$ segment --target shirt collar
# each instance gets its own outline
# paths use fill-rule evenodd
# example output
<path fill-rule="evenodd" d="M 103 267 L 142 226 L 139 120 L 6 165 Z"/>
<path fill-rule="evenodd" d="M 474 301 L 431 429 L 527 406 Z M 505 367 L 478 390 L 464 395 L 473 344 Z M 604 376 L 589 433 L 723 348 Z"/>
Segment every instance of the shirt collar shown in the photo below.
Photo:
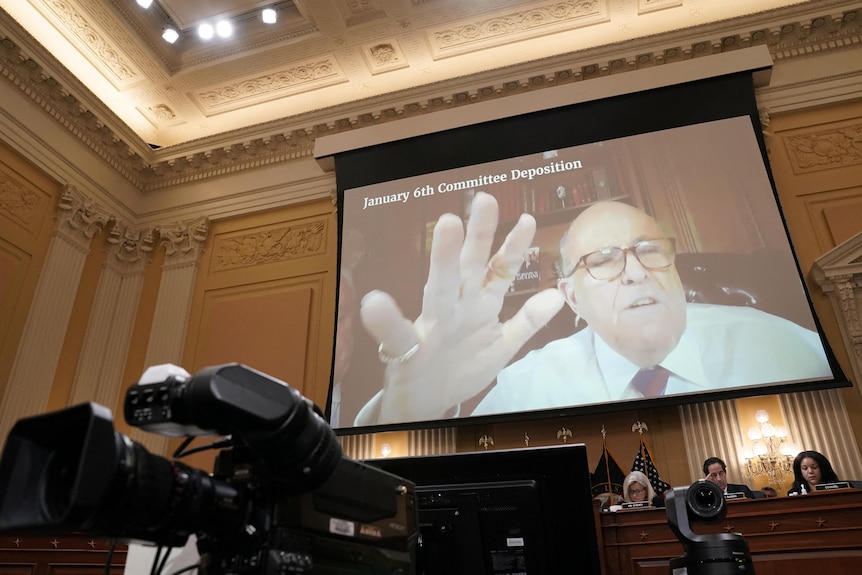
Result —
<path fill-rule="evenodd" d="M 705 390 L 709 388 L 709 382 L 704 370 L 701 358 L 701 353 L 695 340 L 684 333 L 677 345 L 659 365 L 671 372 L 666 394 L 672 394 L 684 391 L 692 391 L 692 387 Z M 614 350 L 600 337 L 593 333 L 596 358 L 611 398 L 629 399 L 641 397 L 640 393 L 630 387 L 629 383 L 639 368 Z"/>

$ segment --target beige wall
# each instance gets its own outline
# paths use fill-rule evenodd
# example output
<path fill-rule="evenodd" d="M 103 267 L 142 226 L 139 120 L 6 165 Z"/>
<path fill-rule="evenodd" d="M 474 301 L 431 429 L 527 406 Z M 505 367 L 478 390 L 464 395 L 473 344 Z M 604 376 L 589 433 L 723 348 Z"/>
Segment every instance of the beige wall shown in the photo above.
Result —
<path fill-rule="evenodd" d="M 176 318 L 177 328 L 187 330 L 182 364 L 191 371 L 216 363 L 239 360 L 287 381 L 320 406 L 325 406 L 332 347 L 337 250 L 336 216 L 331 198 L 224 217 L 212 221 L 197 272 L 189 318 Z M 800 164 L 802 136 L 858 128 L 861 122 L 858 103 L 831 106 L 811 111 L 787 113 L 772 118 L 768 145 L 781 201 L 803 271 L 807 273 L 816 258 L 862 228 L 862 165 L 850 151 L 837 161 L 834 150 L 818 148 L 804 166 Z M 601 449 L 603 426 L 607 432 L 607 445 L 623 467 L 629 466 L 637 447 L 637 433 L 630 430 L 636 420 L 648 423 L 647 437 L 666 481 L 679 485 L 691 480 L 679 410 L 671 407 L 461 428 L 457 437 L 460 450 L 481 449 L 478 439 L 487 433 L 495 438 L 494 448 L 523 447 L 528 436 L 530 445 L 546 445 L 561 442 L 560 429 L 572 430 L 570 441 L 586 442 L 594 460 Z M 60 186 L 7 148 L 0 148 L 0 175 L 17 190 L 26 190 L 39 199 L 40 210 L 33 210 L 29 226 L 9 224 L 9 207 L 2 210 L 0 277 L 0 392 L 14 358 L 53 222 Z M 76 290 L 76 299 L 47 407 L 50 411 L 68 405 L 72 381 L 104 257 L 104 233 L 93 240 L 80 283 L 67 288 Z M 165 258 L 163 245 L 158 247 L 147 265 L 123 379 L 116 384 L 125 388 L 142 373 Z M 817 313 L 846 373 L 851 375 L 850 360 L 828 300 L 809 282 Z M 857 387 L 842 391 L 858 443 L 862 446 L 862 400 Z M 756 397 L 739 405 L 741 433 L 751 424 L 743 420 L 760 407 Z M 761 399 L 764 407 L 774 412 L 777 399 L 773 396 Z M 189 463 L 207 468 L 210 459 L 203 455 Z M 396 438 L 386 441 L 400 449 L 404 442 Z M 128 431 L 120 416 L 116 423 L 119 430 Z M 118 414 L 122 400 L 111 408 Z"/>
<path fill-rule="evenodd" d="M 806 111 L 779 115 L 771 119 L 767 146 L 781 204 L 801 268 L 805 275 L 815 309 L 831 346 L 848 378 L 854 377 L 850 353 L 842 336 L 830 302 L 809 276 L 812 265 L 817 258 L 862 230 L 862 150 L 859 145 L 862 128 L 862 105 L 858 101 Z M 843 397 L 853 424 L 857 444 L 862 446 L 862 393 L 857 381 L 857 386 L 844 390 Z"/>
<path fill-rule="evenodd" d="M 12 367 L 48 247 L 53 227 L 52 223 L 62 186 L 41 172 L 28 161 L 0 141 L 0 398 L 2 398 Z"/>

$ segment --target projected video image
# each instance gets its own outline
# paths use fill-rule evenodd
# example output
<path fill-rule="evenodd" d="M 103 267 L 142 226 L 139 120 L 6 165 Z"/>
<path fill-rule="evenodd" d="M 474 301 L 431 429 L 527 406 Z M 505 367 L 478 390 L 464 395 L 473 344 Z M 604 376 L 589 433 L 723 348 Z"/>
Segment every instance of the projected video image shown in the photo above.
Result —
<path fill-rule="evenodd" d="M 697 397 L 718 392 L 741 392 L 800 382 L 833 382 L 836 376 L 812 315 L 750 119 L 743 116 L 560 149 L 345 190 L 343 204 L 342 269 L 331 420 L 335 429 L 436 421 L 590 406 L 620 405 L 642 400 Z"/>

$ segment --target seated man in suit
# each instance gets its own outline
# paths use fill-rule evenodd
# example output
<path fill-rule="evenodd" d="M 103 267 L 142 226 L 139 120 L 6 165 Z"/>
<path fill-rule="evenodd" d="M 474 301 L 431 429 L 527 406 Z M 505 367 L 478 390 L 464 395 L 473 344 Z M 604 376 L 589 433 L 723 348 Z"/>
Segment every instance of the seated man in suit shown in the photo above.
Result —
<path fill-rule="evenodd" d="M 743 493 L 746 498 L 754 499 L 754 495 L 748 486 L 741 484 L 728 484 L 726 478 L 726 465 L 724 461 L 717 457 L 710 457 L 703 462 L 703 470 L 706 480 L 713 482 L 723 490 L 725 494 L 736 493 Z"/>

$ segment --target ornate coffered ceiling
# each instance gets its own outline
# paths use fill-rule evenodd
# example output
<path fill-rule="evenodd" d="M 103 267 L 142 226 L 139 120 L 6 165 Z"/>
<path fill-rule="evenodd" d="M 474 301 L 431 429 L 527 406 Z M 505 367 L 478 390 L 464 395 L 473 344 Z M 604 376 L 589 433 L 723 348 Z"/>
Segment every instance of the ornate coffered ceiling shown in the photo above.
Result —
<path fill-rule="evenodd" d="M 0 66 L 3 88 L 21 91 L 142 191 L 169 188 L 193 178 L 206 178 L 309 154 L 315 137 L 530 91 L 701 57 L 707 66 L 711 55 L 758 44 L 768 45 L 775 60 L 801 59 L 824 51 L 859 50 L 862 2 L 761 0 L 364 0 L 159 0 L 146 12 L 132 0 L 0 0 Z M 234 40 L 197 40 L 191 30 L 201 19 L 222 15 L 235 17 Z M 264 26 L 253 12 L 265 4 L 277 7 L 280 22 Z M 160 38 L 162 27 L 168 22 L 181 28 L 180 40 L 171 46 Z"/>

